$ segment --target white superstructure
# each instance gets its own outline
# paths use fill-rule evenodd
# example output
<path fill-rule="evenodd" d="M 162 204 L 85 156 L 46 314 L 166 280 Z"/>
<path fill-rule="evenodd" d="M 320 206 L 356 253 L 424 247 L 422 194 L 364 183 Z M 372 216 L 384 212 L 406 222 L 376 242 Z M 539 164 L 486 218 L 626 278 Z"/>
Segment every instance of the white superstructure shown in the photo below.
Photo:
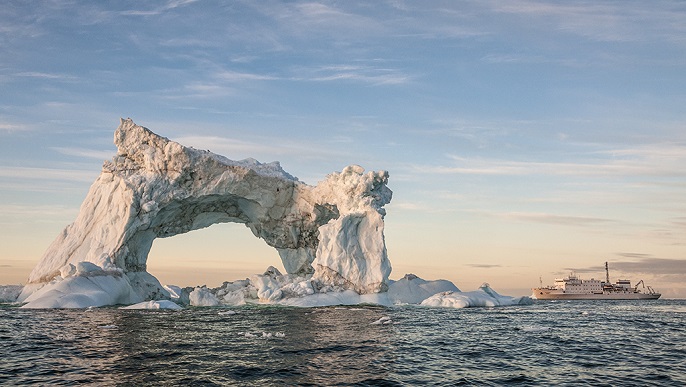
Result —
<path fill-rule="evenodd" d="M 631 281 L 626 279 L 619 279 L 613 285 L 609 280 L 609 271 L 607 262 L 605 263 L 606 275 L 606 280 L 602 281 L 594 279 L 587 280 L 583 280 L 573 274 L 565 278 L 556 279 L 554 285 L 545 287 L 533 288 L 532 297 L 538 299 L 566 299 L 570 300 L 577 299 L 613 299 L 617 300 L 636 299 L 657 299 L 662 295 L 656 292 L 649 286 L 646 287 L 642 280 L 637 283 L 635 287 L 631 287 Z M 643 284 L 643 289 L 639 290 L 638 286 Z"/>

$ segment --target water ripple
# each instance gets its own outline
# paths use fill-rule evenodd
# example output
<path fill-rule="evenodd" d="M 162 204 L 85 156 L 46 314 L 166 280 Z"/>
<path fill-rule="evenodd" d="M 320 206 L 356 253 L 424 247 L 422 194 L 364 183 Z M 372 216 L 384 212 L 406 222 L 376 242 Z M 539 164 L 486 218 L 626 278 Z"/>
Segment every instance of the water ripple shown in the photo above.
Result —
<path fill-rule="evenodd" d="M 194 308 L 176 312 L 127 310 L 104 308 L 89 310 L 25 310 L 0 305 L 0 385 L 160 385 L 338 385 L 342 386 L 463 385 L 495 386 L 508 385 L 615 385 L 678 386 L 686 384 L 686 329 L 682 323 L 686 301 L 660 300 L 655 302 L 539 302 L 529 306 L 500 308 L 438 309 L 416 307 L 294 308 L 251 306 L 238 309 Z"/>

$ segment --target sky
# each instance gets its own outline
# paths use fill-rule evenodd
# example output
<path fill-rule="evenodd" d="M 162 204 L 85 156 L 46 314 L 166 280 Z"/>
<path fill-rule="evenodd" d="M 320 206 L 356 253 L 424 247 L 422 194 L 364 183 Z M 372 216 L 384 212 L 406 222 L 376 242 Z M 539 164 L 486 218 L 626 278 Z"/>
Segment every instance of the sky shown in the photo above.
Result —
<path fill-rule="evenodd" d="M 394 280 L 410 272 L 426 279 L 451 279 L 461 290 L 474 290 L 485 281 L 502 294 L 526 295 L 532 288 L 573 272 L 584 278 L 604 278 L 604 262 L 609 262 L 612 278 L 642 279 L 667 297 L 686 298 L 686 37 L 686 3 L 675 1 L 321 1 L 101 1 L 5 1 L 0 9 L 0 284 L 23 283 L 57 234 L 77 217 L 80 205 L 105 161 L 114 155 L 113 134 L 122 116 L 184 145 L 207 149 L 235 160 L 252 157 L 263 162 L 279 161 L 287 172 L 312 185 L 350 164 L 389 172 L 393 201 L 386 206 L 385 235 Z M 278 254 L 241 224 L 226 224 L 154 241 L 147 268 L 165 284 L 215 286 L 281 265 Z"/>

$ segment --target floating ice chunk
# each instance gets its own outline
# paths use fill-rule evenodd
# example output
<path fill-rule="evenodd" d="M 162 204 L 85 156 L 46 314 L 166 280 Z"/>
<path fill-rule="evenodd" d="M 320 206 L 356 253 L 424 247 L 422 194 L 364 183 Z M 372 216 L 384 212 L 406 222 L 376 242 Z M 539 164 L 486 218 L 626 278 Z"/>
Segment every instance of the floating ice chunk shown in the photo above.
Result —
<path fill-rule="evenodd" d="M 301 280 L 303 281 L 298 281 L 287 283 L 280 288 L 284 296 L 291 297 L 301 297 L 313 294 L 315 293 L 315 291 L 310 280 Z"/>
<path fill-rule="evenodd" d="M 220 303 L 216 296 L 209 291 L 206 287 L 196 287 L 189 295 L 190 306 L 216 306 L 220 304 Z"/>
<path fill-rule="evenodd" d="M 56 279 L 34 292 L 21 302 L 27 302 L 21 308 L 86 308 L 90 306 L 99 306 L 123 304 L 134 304 L 142 301 L 141 297 L 132 289 L 128 277 L 124 275 L 107 275 L 102 271 L 93 270 L 89 265 L 85 265 L 80 268 L 87 270 L 81 273 L 103 273 L 103 275 L 74 276 L 63 279 Z"/>
<path fill-rule="evenodd" d="M 438 307 L 465 308 L 471 306 L 470 296 L 458 292 L 448 291 L 436 294 L 422 301 L 419 305 L 427 306 Z"/>
<path fill-rule="evenodd" d="M 240 290 L 238 291 L 230 292 L 225 294 L 221 299 L 221 304 L 226 305 L 230 305 L 237 306 L 246 304 L 245 297 L 244 291 Z"/>
<path fill-rule="evenodd" d="M 20 293 L 22 292 L 23 286 L 19 285 L 4 285 L 0 287 L 0 303 L 11 303 L 16 301 Z"/>
<path fill-rule="evenodd" d="M 503 296 L 494 291 L 488 284 L 483 284 L 479 290 L 468 292 L 459 292 L 451 291 L 439 293 L 421 302 L 422 306 L 447 307 L 457 308 L 474 307 L 486 307 L 505 306 L 531 304 L 532 300 L 528 297 L 515 297 Z"/>
<path fill-rule="evenodd" d="M 353 291 L 323 291 L 319 293 L 307 294 L 300 295 L 299 298 L 284 298 L 278 302 L 280 304 L 294 306 L 308 307 L 338 305 L 374 304 L 388 306 L 403 304 L 419 304 L 424 300 L 437 293 L 445 291 L 460 291 L 452 282 L 445 280 L 427 281 L 409 273 L 403 278 L 397 281 L 390 281 L 388 291 L 380 293 L 360 294 Z"/>
<path fill-rule="evenodd" d="M 271 302 L 281 300 L 283 293 L 277 280 L 273 277 L 269 275 L 254 275 L 251 279 L 251 283 L 257 290 L 257 295 L 260 301 L 265 302 Z"/>
<path fill-rule="evenodd" d="M 237 312 L 233 310 L 226 310 L 228 311 L 224 311 L 218 312 L 218 315 L 232 315 L 237 314 Z"/>
<path fill-rule="evenodd" d="M 274 337 L 281 338 L 285 337 L 285 334 L 282 332 L 278 332 L 274 333 L 263 331 L 263 332 L 256 334 L 248 332 L 239 332 L 238 334 L 239 336 L 243 336 L 247 338 L 256 338 L 269 339 Z"/>
<path fill-rule="evenodd" d="M 171 301 L 167 300 L 160 300 L 158 301 L 146 301 L 132 305 L 120 308 L 121 309 L 165 309 L 178 310 L 183 308 L 177 304 Z"/>
<path fill-rule="evenodd" d="M 435 294 L 448 291 L 453 291 L 458 292 L 460 291 L 452 282 L 445 280 L 428 281 L 420 278 L 413 274 L 406 274 L 402 279 L 395 281 L 390 281 L 388 292 L 388 297 L 392 304 L 418 304 Z"/>
<path fill-rule="evenodd" d="M 181 287 L 174 285 L 163 285 L 163 288 L 168 291 L 172 300 L 176 300 L 180 299 L 183 293 L 183 289 Z"/>
<path fill-rule="evenodd" d="M 379 319 L 371 323 L 371 325 L 383 325 L 392 323 L 392 322 L 391 318 L 387 316 L 384 316 Z"/>
<path fill-rule="evenodd" d="M 279 304 L 283 305 L 305 307 L 331 306 L 334 305 L 355 305 L 361 303 L 361 298 L 359 294 L 351 290 L 347 290 L 342 292 L 338 292 L 316 293 L 308 296 L 296 298 L 286 298 L 279 301 Z"/>

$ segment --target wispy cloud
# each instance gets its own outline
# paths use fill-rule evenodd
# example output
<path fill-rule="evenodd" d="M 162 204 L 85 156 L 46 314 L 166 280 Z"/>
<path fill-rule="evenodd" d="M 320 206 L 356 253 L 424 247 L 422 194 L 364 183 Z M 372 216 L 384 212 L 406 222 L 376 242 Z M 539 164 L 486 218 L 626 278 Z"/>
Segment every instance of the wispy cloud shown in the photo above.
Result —
<path fill-rule="evenodd" d="M 507 2 L 491 1 L 487 4 L 493 11 L 506 14 L 526 16 L 528 22 L 534 25 L 547 26 L 554 25 L 558 31 L 573 34 L 597 41 L 616 42 L 636 41 L 641 42 L 651 39 L 666 40 L 681 40 L 686 29 L 678 20 L 683 20 L 684 14 L 683 9 L 669 5 L 658 7 L 635 3 L 631 6 L 621 3 L 576 2 L 572 3 L 565 2 L 561 3 L 551 2 L 529 1 Z"/>
<path fill-rule="evenodd" d="M 171 0 L 160 6 L 147 10 L 128 10 L 119 12 L 120 15 L 127 16 L 156 16 L 183 6 L 191 4 L 198 0 Z"/>
<path fill-rule="evenodd" d="M 421 204 L 415 202 L 397 201 L 395 200 L 386 206 L 394 208 L 392 210 L 397 210 L 419 211 L 428 211 L 427 207 Z"/>
<path fill-rule="evenodd" d="M 415 172 L 439 174 L 506 175 L 598 176 L 648 176 L 681 177 L 686 176 L 686 171 L 683 167 L 686 163 L 686 146 L 673 144 L 657 145 L 650 146 L 592 152 L 577 157 L 579 161 L 568 162 L 544 161 L 519 161 L 495 159 L 476 157 L 469 158 L 456 155 L 446 155 L 453 161 L 452 165 L 412 165 L 408 167 Z"/>
<path fill-rule="evenodd" d="M 567 67 L 578 67 L 585 66 L 589 64 L 584 62 L 578 58 L 558 58 L 540 55 L 527 55 L 519 53 L 492 53 L 486 55 L 481 58 L 481 61 L 491 64 L 521 64 L 525 65 L 532 64 L 544 64 L 559 65 Z"/>
<path fill-rule="evenodd" d="M 4 132 L 5 133 L 9 133 L 25 131 L 29 130 L 29 128 L 26 124 L 22 124 L 0 123 L 0 133 Z"/>
<path fill-rule="evenodd" d="M 579 274 L 582 273 L 590 273 L 599 274 L 604 272 L 604 266 L 597 265 L 599 266 L 592 266 L 588 267 L 578 268 L 567 267 L 563 269 L 563 271 L 558 272 L 555 274 L 561 275 L 565 275 L 571 273 Z"/>
<path fill-rule="evenodd" d="M 677 217 L 671 219 L 671 223 L 679 227 L 686 227 L 686 217 Z"/>
<path fill-rule="evenodd" d="M 97 176 L 98 172 L 92 171 L 60 169 L 25 167 L 8 166 L 0 167 L 0 177 L 19 179 L 44 180 L 55 180 L 62 181 L 62 180 L 78 182 L 92 182 Z"/>
<path fill-rule="evenodd" d="M 559 225 L 568 226 L 588 226 L 603 225 L 614 222 L 614 220 L 603 218 L 594 217 L 574 216 L 562 215 L 546 213 L 517 212 L 496 213 L 498 217 L 509 220 Z"/>
<path fill-rule="evenodd" d="M 225 70 L 215 74 L 214 77 L 220 80 L 231 82 L 251 81 L 255 81 L 276 80 L 281 78 L 276 76 L 259 74 L 255 73 L 238 72 L 236 71 Z"/>
<path fill-rule="evenodd" d="M 77 79 L 77 77 L 70 75 L 57 73 L 35 72 L 21 72 L 13 74 L 15 77 L 34 78 L 49 80 L 73 80 Z"/>
<path fill-rule="evenodd" d="M 686 274 L 686 259 L 670 259 L 651 257 L 647 255 L 635 261 L 614 261 L 609 264 L 618 270 L 625 272 L 646 273 L 652 274 L 673 275 L 675 274 L 682 275 Z M 620 256 L 623 253 L 619 253 Z"/>
<path fill-rule="evenodd" d="M 320 144 L 316 146 L 308 143 L 285 139 L 270 138 L 263 141 L 255 141 L 241 140 L 227 137 L 211 136 L 184 136 L 174 138 L 174 140 L 187 146 L 191 146 L 197 149 L 205 149 L 217 154 L 225 156 L 229 158 L 244 157 L 262 157 L 266 155 L 270 157 L 288 156 L 297 157 L 304 157 L 310 159 L 314 159 L 329 158 L 334 155 L 339 155 L 343 153 L 334 149 L 323 148 Z M 262 161 L 272 161 L 270 160 L 259 160 Z"/>
<path fill-rule="evenodd" d="M 338 35 L 346 32 L 348 37 L 378 33 L 384 29 L 380 19 L 355 12 L 338 5 L 313 2 L 306 2 L 293 4 L 284 4 L 279 7 L 274 7 L 272 3 L 266 7 L 262 6 L 262 11 L 272 16 L 275 22 L 279 23 L 282 30 L 287 31 L 296 36 L 317 36 L 316 31 L 328 36 L 337 35 L 341 38 L 346 39 L 346 35 Z"/>
<path fill-rule="evenodd" d="M 609 268 L 611 277 L 614 277 L 613 272 L 655 275 L 658 276 L 680 276 L 686 274 L 686 259 L 671 259 L 654 257 L 652 254 L 629 252 L 618 252 L 616 255 L 630 260 L 609 260 Z M 562 274 L 570 272 L 583 273 L 595 273 L 604 275 L 605 269 L 604 264 L 595 266 L 576 268 L 564 268 L 565 272 L 558 273 Z M 674 281 L 674 278 L 669 279 Z"/>
<path fill-rule="evenodd" d="M 85 158 L 103 160 L 107 160 L 112 158 L 115 154 L 115 150 L 97 150 L 82 148 L 58 147 L 52 147 L 50 148 L 62 154 L 70 156 L 75 156 Z"/>
<path fill-rule="evenodd" d="M 173 140 L 190 147 L 191 146 L 197 149 L 205 149 L 217 154 L 225 155 L 229 158 L 236 154 L 266 154 L 279 152 L 279 147 L 270 145 L 257 143 L 248 141 L 216 136 L 184 136 L 175 138 Z"/>
<path fill-rule="evenodd" d="M 202 99 L 213 98 L 217 98 L 237 95 L 238 93 L 234 87 L 216 83 L 217 82 L 194 82 L 184 85 L 183 90 L 169 90 L 160 92 L 162 97 L 168 99 L 181 99 L 198 98 Z"/>
<path fill-rule="evenodd" d="M 465 264 L 465 266 L 476 268 L 490 269 L 495 268 L 502 267 L 502 265 L 496 264 Z"/>
<path fill-rule="evenodd" d="M 34 216 L 43 217 L 72 217 L 78 213 L 78 207 L 69 207 L 61 205 L 24 205 L 4 204 L 0 204 L 0 212 L 3 218 L 12 217 L 36 217 Z"/>
<path fill-rule="evenodd" d="M 413 77 L 400 71 L 401 70 L 390 68 L 381 68 L 372 66 L 350 65 L 343 65 L 330 65 L 313 68 L 308 68 L 296 70 L 299 75 L 295 76 L 294 80 L 302 80 L 319 82 L 340 81 L 353 81 L 371 84 L 372 85 L 398 85 L 407 83 L 412 81 Z"/>
<path fill-rule="evenodd" d="M 653 256 L 650 254 L 643 253 L 627 252 L 621 252 L 619 253 L 615 253 L 618 255 L 626 258 L 643 259 L 650 258 Z"/>

